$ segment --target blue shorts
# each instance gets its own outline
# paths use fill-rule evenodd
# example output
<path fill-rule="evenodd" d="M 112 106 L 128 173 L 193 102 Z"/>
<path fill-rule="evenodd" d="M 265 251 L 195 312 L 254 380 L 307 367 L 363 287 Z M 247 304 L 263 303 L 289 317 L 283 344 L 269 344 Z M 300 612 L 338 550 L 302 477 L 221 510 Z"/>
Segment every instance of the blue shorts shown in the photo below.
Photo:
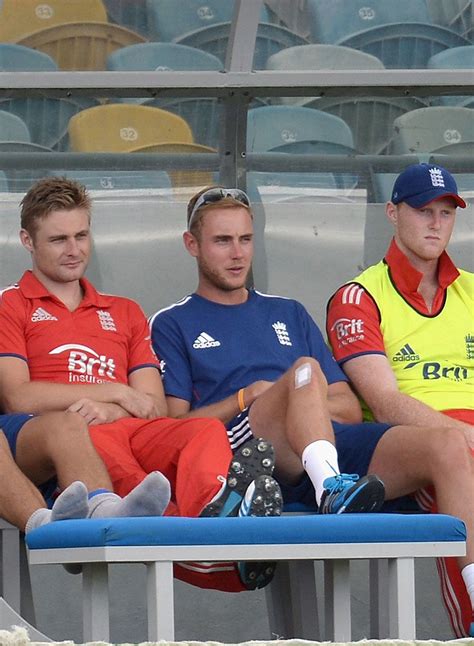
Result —
<path fill-rule="evenodd" d="M 379 441 L 386 431 L 392 426 L 388 424 L 366 422 L 358 424 L 344 424 L 333 422 L 333 426 L 339 466 L 341 473 L 352 474 L 357 474 L 361 477 L 366 475 L 373 455 Z M 298 484 L 293 486 L 280 482 L 283 498 L 286 505 L 297 503 L 306 507 L 317 509 L 315 501 L 315 490 L 309 477 L 305 472 Z M 382 509 L 383 512 L 393 512 L 398 511 L 417 512 L 419 509 L 411 496 L 404 497 L 386 501 Z"/>
<path fill-rule="evenodd" d="M 0 415 L 0 430 L 4 433 L 10 448 L 13 458 L 16 459 L 16 447 L 18 435 L 26 422 L 33 418 L 33 415 L 29 414 L 18 413 L 16 414 L 6 414 Z M 54 501 L 54 494 L 57 489 L 57 482 L 56 478 L 52 478 L 38 487 L 50 508 Z"/>
<path fill-rule="evenodd" d="M 0 415 L 0 428 L 3 432 L 8 442 L 12 454 L 15 459 L 16 456 L 16 446 L 18 434 L 26 422 L 34 416 L 27 414 L 19 413 L 17 414 L 6 414 Z"/>

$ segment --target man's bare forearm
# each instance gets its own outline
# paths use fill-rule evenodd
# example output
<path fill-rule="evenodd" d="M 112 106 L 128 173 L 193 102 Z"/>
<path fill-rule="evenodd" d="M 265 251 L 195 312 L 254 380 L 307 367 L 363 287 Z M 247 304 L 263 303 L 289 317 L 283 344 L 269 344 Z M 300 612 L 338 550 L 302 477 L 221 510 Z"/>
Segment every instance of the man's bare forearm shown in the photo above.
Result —
<path fill-rule="evenodd" d="M 124 407 L 125 396 L 128 386 L 112 383 L 79 385 L 75 384 L 60 384 L 51 382 L 35 381 L 31 381 L 18 384 L 2 394 L 2 407 L 7 413 L 24 412 L 38 414 L 55 411 L 63 411 L 79 400 L 85 398 L 104 403 L 113 403 Z"/>

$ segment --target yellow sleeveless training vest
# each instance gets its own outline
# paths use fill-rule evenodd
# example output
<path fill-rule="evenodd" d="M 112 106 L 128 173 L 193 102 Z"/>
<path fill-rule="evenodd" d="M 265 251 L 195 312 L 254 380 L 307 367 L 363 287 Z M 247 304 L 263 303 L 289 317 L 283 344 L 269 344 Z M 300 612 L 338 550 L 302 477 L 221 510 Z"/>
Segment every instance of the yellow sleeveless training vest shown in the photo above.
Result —
<path fill-rule="evenodd" d="M 392 282 L 388 265 L 382 261 L 376 265 L 369 268 L 353 281 L 360 284 L 370 293 L 379 309 L 381 317 L 380 327 L 384 339 L 385 351 L 396 377 L 401 392 L 408 394 L 437 410 L 460 409 L 474 409 L 474 274 L 459 269 L 461 275 L 447 288 L 445 302 L 440 312 L 433 316 L 418 313 L 398 292 Z"/>

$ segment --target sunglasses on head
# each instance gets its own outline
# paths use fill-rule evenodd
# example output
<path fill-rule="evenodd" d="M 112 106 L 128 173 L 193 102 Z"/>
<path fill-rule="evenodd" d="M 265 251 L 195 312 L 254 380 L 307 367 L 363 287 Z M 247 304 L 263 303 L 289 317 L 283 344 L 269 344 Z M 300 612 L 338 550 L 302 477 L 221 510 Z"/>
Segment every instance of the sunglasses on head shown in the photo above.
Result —
<path fill-rule="evenodd" d="M 236 188 L 229 188 L 215 187 L 217 188 L 212 188 L 206 191 L 199 196 L 194 205 L 188 219 L 188 229 L 190 229 L 194 218 L 199 209 L 206 205 L 216 203 L 224 199 L 229 197 L 239 202 L 248 207 L 250 206 L 249 198 L 245 192 Z"/>

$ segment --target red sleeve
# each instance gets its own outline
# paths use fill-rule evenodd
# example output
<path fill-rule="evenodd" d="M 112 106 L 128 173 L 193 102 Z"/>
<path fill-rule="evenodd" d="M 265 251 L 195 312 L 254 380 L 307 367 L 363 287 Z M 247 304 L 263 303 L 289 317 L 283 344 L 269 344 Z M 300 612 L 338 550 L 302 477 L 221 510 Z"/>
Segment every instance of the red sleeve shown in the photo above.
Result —
<path fill-rule="evenodd" d="M 27 361 L 27 354 L 25 332 L 25 326 L 26 314 L 25 305 L 17 287 L 7 288 L 0 293 L 0 356 L 12 356 L 21 358 Z"/>
<path fill-rule="evenodd" d="M 129 357 L 128 374 L 138 369 L 145 367 L 155 367 L 159 370 L 159 362 L 151 344 L 151 339 L 149 326 L 146 317 L 138 304 L 130 300 L 129 305 L 129 319 L 131 323 L 131 333 L 129 343 Z"/>
<path fill-rule="evenodd" d="M 347 360 L 363 354 L 385 354 L 385 350 L 380 325 L 380 315 L 376 304 L 368 292 L 360 285 L 355 282 L 341 287 L 330 300 L 328 306 L 326 326 L 327 334 L 335 358 L 341 365 Z"/>

